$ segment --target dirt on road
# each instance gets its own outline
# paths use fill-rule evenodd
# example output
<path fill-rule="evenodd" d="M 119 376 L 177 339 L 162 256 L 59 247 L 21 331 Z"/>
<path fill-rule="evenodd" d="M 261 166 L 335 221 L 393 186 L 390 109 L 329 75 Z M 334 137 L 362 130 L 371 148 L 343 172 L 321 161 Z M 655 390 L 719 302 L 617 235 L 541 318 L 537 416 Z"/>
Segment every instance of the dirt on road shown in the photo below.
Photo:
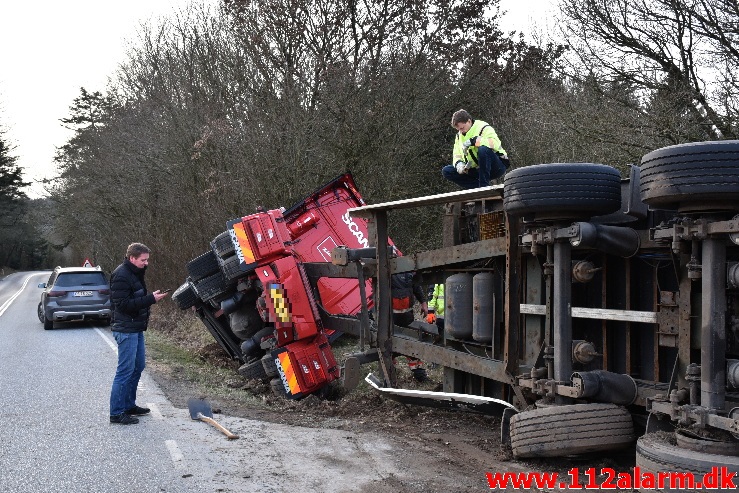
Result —
<path fill-rule="evenodd" d="M 566 479 L 568 470 L 578 468 L 582 476 L 584 469 L 609 467 L 617 471 L 626 471 L 633 467 L 634 449 L 613 454 L 551 460 L 515 461 L 500 440 L 500 418 L 405 405 L 384 398 L 373 392 L 364 381 L 359 388 L 346 395 L 336 389 L 326 400 L 312 396 L 299 401 L 289 401 L 273 395 L 268 384 L 256 381 L 246 381 L 237 373 L 238 363 L 231 361 L 215 342 L 199 349 L 200 357 L 211 366 L 229 370 L 225 386 L 242 391 L 237 394 L 210 391 L 191 379 L 179 366 L 158 361 L 156 357 L 148 363 L 147 369 L 171 402 L 178 407 L 187 407 L 187 399 L 194 396 L 209 399 L 216 413 L 296 427 L 347 431 L 358 437 L 381 437 L 392 445 L 394 465 L 384 471 L 378 471 L 371 483 L 345 490 L 379 493 L 457 492 L 461 493 L 491 491 L 486 473 L 539 471 L 556 472 Z M 422 384 L 415 382 L 408 371 L 399 364 L 399 387 L 438 390 L 441 371 L 430 370 L 430 380 Z M 295 454 L 310 460 L 310 453 L 319 453 L 324 446 L 316 442 L 314 450 L 296 450 Z M 334 486 L 323 491 L 342 491 Z M 337 444 L 331 444 L 327 449 L 336 450 Z M 251 397 L 244 400 L 244 392 Z M 327 485 L 333 480 L 327 476 Z M 344 459 L 336 456 L 339 463 Z M 326 434 L 335 437 L 335 433 Z"/>

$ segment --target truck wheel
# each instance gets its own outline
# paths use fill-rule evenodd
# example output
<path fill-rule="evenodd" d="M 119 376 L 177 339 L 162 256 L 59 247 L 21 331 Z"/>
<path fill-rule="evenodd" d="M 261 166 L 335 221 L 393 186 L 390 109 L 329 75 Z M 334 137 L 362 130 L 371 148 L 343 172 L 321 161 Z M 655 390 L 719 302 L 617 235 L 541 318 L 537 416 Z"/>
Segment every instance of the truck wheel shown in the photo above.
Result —
<path fill-rule="evenodd" d="M 226 280 L 230 281 L 234 281 L 242 276 L 246 273 L 240 268 L 241 262 L 237 255 L 231 255 L 230 257 L 224 258 L 222 262 L 221 269 L 223 273 Z"/>
<path fill-rule="evenodd" d="M 521 412 L 511 417 L 510 422 L 511 449 L 515 458 L 560 457 L 598 451 L 613 450 L 629 446 L 635 440 L 632 418 L 630 414 L 625 408 L 611 404 L 577 404 L 548 407 Z"/>
<path fill-rule="evenodd" d="M 280 378 L 274 378 L 270 380 L 270 386 L 273 393 L 278 397 L 287 398 L 288 394 L 287 390 L 286 390 L 282 381 Z"/>
<path fill-rule="evenodd" d="M 638 438 L 636 446 L 636 466 L 640 468 L 642 476 L 646 471 L 655 475 L 660 472 L 677 473 L 685 472 L 694 474 L 697 481 L 701 481 L 706 473 L 711 472 L 713 467 L 719 467 L 719 482 L 721 477 L 721 467 L 726 467 L 729 472 L 739 473 L 739 457 L 712 454 L 685 449 L 676 445 L 674 434 L 658 433 L 650 433 Z M 647 492 L 671 492 L 686 491 L 687 486 L 681 489 L 676 488 L 671 489 L 669 483 L 662 489 L 657 488 L 657 484 L 642 488 L 638 491 Z M 679 483 L 674 486 L 681 486 Z"/>
<path fill-rule="evenodd" d="M 219 271 L 219 267 L 216 256 L 212 251 L 208 251 L 190 261 L 187 265 L 187 269 L 189 276 L 193 282 L 195 282 L 205 278 Z"/>
<path fill-rule="evenodd" d="M 216 273 L 205 278 L 194 284 L 194 290 L 199 298 L 204 301 L 208 301 L 226 292 L 225 280 L 221 272 L 217 271 Z"/>
<path fill-rule="evenodd" d="M 538 219 L 569 219 L 584 218 L 611 213 L 621 209 L 621 175 L 615 168 L 601 164 L 585 163 L 552 163 L 524 167 L 512 170 L 504 178 L 504 209 L 508 214 L 519 216 L 532 214 Z"/>
<path fill-rule="evenodd" d="M 279 374 L 274 357 L 269 353 L 265 355 L 261 359 L 266 375 L 271 378 L 276 376 Z"/>
<path fill-rule="evenodd" d="M 236 337 L 243 341 L 248 339 L 264 328 L 264 322 L 261 318 L 258 311 L 254 305 L 244 304 L 235 312 L 229 315 L 229 322 L 231 330 Z"/>
<path fill-rule="evenodd" d="M 261 359 L 257 359 L 256 361 L 249 362 L 241 366 L 238 370 L 241 375 L 245 378 L 249 380 L 262 380 L 267 378 Z"/>
<path fill-rule="evenodd" d="M 180 309 L 185 310 L 194 306 L 197 301 L 197 295 L 192 285 L 189 280 L 188 280 L 175 290 L 172 296 L 172 298 L 176 303 Z"/>
<path fill-rule="evenodd" d="M 224 232 L 215 237 L 211 242 L 211 247 L 213 251 L 218 257 L 225 258 L 235 253 L 234 247 L 229 231 L 224 231 Z"/>
<path fill-rule="evenodd" d="M 715 141 L 690 143 L 671 146 L 659 149 L 644 155 L 641 162 L 640 179 L 640 191 L 642 201 L 655 208 L 666 209 L 677 209 L 681 211 L 704 210 L 739 210 L 739 141 Z"/>

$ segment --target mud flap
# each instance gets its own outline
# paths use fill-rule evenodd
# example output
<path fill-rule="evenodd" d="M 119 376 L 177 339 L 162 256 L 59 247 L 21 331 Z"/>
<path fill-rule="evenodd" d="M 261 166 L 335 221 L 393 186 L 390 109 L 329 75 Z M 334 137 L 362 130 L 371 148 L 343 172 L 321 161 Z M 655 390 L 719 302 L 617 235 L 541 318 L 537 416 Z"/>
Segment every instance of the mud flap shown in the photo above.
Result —
<path fill-rule="evenodd" d="M 501 420 L 501 443 L 505 445 L 511 445 L 510 428 L 510 418 L 518 412 L 515 409 L 507 408 L 502 411 L 503 412 Z"/>
<path fill-rule="evenodd" d="M 500 416 L 507 410 L 511 410 L 513 415 L 519 411 L 513 405 L 505 401 L 489 397 L 464 394 L 415 390 L 382 387 L 382 381 L 370 373 L 365 379 L 366 382 L 385 397 L 405 404 L 411 404 L 457 411 L 468 411 L 487 415 Z"/>
<path fill-rule="evenodd" d="M 361 377 L 360 374 L 360 362 L 358 358 L 354 357 L 348 357 L 345 361 L 342 376 L 342 386 L 347 390 L 354 390 L 358 385 Z"/>

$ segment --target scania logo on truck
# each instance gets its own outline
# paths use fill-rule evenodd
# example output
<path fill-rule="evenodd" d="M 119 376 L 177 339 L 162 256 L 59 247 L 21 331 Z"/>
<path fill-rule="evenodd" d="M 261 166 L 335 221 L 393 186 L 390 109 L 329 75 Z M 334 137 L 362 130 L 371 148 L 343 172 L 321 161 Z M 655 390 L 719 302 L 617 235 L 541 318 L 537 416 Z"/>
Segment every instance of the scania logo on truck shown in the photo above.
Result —
<path fill-rule="evenodd" d="M 360 245 L 366 249 L 369 245 L 368 240 L 364 236 L 363 232 L 359 228 L 358 226 L 349 215 L 348 210 L 342 217 L 343 221 L 347 224 L 350 231 L 357 239 Z"/>

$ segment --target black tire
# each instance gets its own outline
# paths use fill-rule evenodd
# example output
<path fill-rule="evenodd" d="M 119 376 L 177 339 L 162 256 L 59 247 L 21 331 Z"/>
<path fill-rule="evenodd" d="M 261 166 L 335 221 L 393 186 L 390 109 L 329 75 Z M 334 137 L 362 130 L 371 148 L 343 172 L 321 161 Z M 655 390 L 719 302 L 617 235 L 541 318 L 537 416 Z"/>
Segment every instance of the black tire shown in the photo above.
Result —
<path fill-rule="evenodd" d="M 559 457 L 593 452 L 614 450 L 628 446 L 634 442 L 635 437 L 631 415 L 625 408 L 611 404 L 576 404 L 541 408 L 519 413 L 511 417 L 510 424 L 511 447 L 515 458 Z"/>
<path fill-rule="evenodd" d="M 190 261 L 187 265 L 188 274 L 191 280 L 195 282 L 205 278 L 219 271 L 219 267 L 217 259 L 213 251 L 208 251 Z"/>
<path fill-rule="evenodd" d="M 185 310 L 190 308 L 196 304 L 198 297 L 192 284 L 188 280 L 179 287 L 173 292 L 172 298 L 181 310 Z"/>
<path fill-rule="evenodd" d="M 208 301 L 226 292 L 226 282 L 222 273 L 219 271 L 207 277 L 194 284 L 194 289 L 198 297 L 203 301 Z"/>
<path fill-rule="evenodd" d="M 228 281 L 234 281 L 246 274 L 246 272 L 241 269 L 241 262 L 237 255 L 233 255 L 224 259 L 223 259 L 221 267 L 224 277 Z"/>
<path fill-rule="evenodd" d="M 41 302 L 40 301 L 37 307 L 37 315 L 39 319 L 40 322 L 44 323 L 45 321 L 45 317 L 44 310 Z"/>
<path fill-rule="evenodd" d="M 276 396 L 284 398 L 288 398 L 288 393 L 284 386 L 283 381 L 279 378 L 274 378 L 270 380 L 270 386 L 272 391 Z"/>
<path fill-rule="evenodd" d="M 261 360 L 266 374 L 269 378 L 278 376 L 279 374 L 276 364 L 275 359 L 272 355 L 268 353 L 263 356 Z"/>
<path fill-rule="evenodd" d="M 711 454 L 686 449 L 675 445 L 674 435 L 663 432 L 645 434 L 637 440 L 636 449 L 636 466 L 640 468 L 642 474 L 648 472 L 655 475 L 659 472 L 686 472 L 696 474 L 696 480 L 702 480 L 704 474 L 710 472 L 713 467 L 726 467 L 730 472 L 739 473 L 739 457 L 732 456 Z M 689 491 L 685 489 L 670 489 L 669 483 L 662 489 L 656 488 L 640 488 L 639 491 L 646 492 L 668 492 Z"/>
<path fill-rule="evenodd" d="M 234 254 L 235 250 L 229 231 L 224 231 L 224 232 L 215 237 L 211 242 L 211 247 L 213 251 L 217 256 L 222 258 L 226 258 Z"/>
<path fill-rule="evenodd" d="M 533 215 L 537 219 L 577 219 L 612 213 L 621 208 L 621 175 L 615 168 L 601 164 L 583 163 L 552 163 L 524 167 L 515 169 L 506 174 L 504 182 L 504 208 L 507 213 L 516 216 Z"/>
<path fill-rule="evenodd" d="M 241 375 L 245 378 L 249 380 L 265 380 L 267 377 L 261 359 L 257 359 L 256 361 L 249 362 L 241 366 L 238 370 Z"/>
<path fill-rule="evenodd" d="M 678 209 L 682 211 L 701 210 L 739 210 L 739 141 L 714 141 L 683 144 L 666 147 L 651 152 L 642 157 L 640 175 L 640 191 L 642 201 L 654 208 L 667 209 Z"/>

